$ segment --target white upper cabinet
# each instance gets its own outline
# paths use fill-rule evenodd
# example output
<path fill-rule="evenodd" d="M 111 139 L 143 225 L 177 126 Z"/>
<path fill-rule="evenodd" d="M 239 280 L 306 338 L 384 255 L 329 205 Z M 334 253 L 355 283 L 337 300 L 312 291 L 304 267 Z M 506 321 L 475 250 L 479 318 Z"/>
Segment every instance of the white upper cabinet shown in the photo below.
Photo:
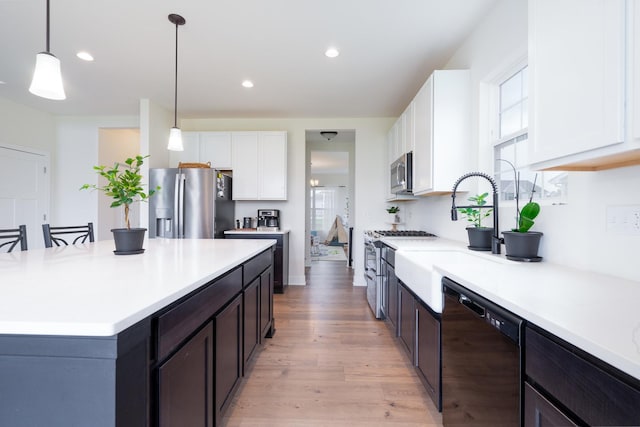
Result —
<path fill-rule="evenodd" d="M 414 101 L 412 101 L 405 110 L 402 115 L 403 132 L 402 133 L 402 151 L 397 157 L 405 153 L 412 152 L 414 149 L 415 140 L 414 119 Z"/>
<path fill-rule="evenodd" d="M 436 70 L 427 80 L 414 99 L 413 114 L 414 121 L 413 180 L 413 195 L 434 195 L 450 193 L 457 178 L 470 171 L 470 76 L 468 70 Z"/>
<path fill-rule="evenodd" d="M 199 132 L 182 132 L 182 136 L 184 149 L 183 151 L 169 151 L 169 167 L 178 167 L 179 163 L 183 162 L 184 163 L 200 162 Z"/>
<path fill-rule="evenodd" d="M 629 138 L 629 116 L 625 119 L 625 103 L 630 91 L 625 79 L 638 81 L 638 70 L 633 71 L 628 62 L 631 50 L 627 42 L 634 44 L 632 21 L 628 12 L 639 1 L 611 0 L 529 0 L 529 62 L 530 82 L 529 137 L 531 141 L 531 161 L 535 169 L 593 170 L 613 167 L 621 160 L 629 161 L 640 146 Z"/>
<path fill-rule="evenodd" d="M 630 91 L 632 99 L 630 115 L 633 124 L 631 140 L 640 147 L 640 1 L 636 0 L 630 3 L 629 23 L 630 27 L 628 40 L 630 41 L 630 50 L 632 57 L 628 69 L 629 82 L 631 87 Z"/>
<path fill-rule="evenodd" d="M 275 131 L 273 132 L 232 132 L 233 191 L 233 200 L 286 200 L 287 196 L 287 134 L 283 131 Z"/>
<path fill-rule="evenodd" d="M 259 174 L 261 175 L 259 179 L 259 195 L 261 200 L 286 200 L 287 196 L 287 137 L 286 132 L 259 132 Z"/>
<path fill-rule="evenodd" d="M 219 169 L 231 169 L 232 164 L 231 159 L 231 132 L 197 132 L 189 131 L 187 132 L 182 132 L 184 151 L 171 151 L 169 156 L 170 160 L 170 167 L 178 167 L 180 162 L 187 163 L 210 163 L 212 168 Z"/>
<path fill-rule="evenodd" d="M 231 169 L 232 165 L 231 140 L 231 132 L 200 132 L 200 161 L 204 163 L 210 162 L 211 166 L 216 169 L 222 170 Z"/>

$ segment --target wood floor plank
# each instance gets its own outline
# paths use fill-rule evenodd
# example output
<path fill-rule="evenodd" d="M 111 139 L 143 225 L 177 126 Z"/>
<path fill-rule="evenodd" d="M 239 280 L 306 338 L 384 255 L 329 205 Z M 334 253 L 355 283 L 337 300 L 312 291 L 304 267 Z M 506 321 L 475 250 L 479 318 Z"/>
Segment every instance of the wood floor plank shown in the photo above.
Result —
<path fill-rule="evenodd" d="M 276 320 L 276 335 L 271 339 L 267 340 L 251 366 L 223 420 L 225 427 L 316 427 L 321 426 L 342 427 L 386 426 L 407 427 L 440 427 L 442 420 L 409 362 L 385 323 L 375 319 L 366 302 L 365 287 L 353 287 L 352 271 L 339 262 L 315 262 L 307 272 L 307 286 L 290 286 L 284 294 L 274 295 L 274 316 Z"/>

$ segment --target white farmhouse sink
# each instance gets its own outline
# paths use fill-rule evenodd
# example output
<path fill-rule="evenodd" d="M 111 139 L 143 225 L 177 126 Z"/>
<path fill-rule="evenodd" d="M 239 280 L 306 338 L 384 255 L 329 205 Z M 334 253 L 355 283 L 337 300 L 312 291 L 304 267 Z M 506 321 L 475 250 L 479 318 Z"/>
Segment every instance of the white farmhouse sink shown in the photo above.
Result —
<path fill-rule="evenodd" d="M 441 313 L 443 308 L 443 300 L 441 284 L 442 275 L 434 269 L 434 265 L 486 265 L 493 262 L 507 264 L 511 262 L 498 256 L 478 253 L 457 251 L 424 251 L 400 250 L 395 253 L 395 273 L 398 278 L 426 303 L 434 312 Z"/>

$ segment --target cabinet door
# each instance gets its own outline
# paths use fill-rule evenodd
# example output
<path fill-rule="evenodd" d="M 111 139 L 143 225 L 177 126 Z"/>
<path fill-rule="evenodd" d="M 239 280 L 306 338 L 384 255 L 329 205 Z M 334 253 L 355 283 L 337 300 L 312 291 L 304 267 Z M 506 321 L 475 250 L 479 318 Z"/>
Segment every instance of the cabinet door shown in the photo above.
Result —
<path fill-rule="evenodd" d="M 257 132 L 232 132 L 232 152 L 233 174 L 233 187 L 232 192 L 234 200 L 258 200 L 258 136 Z"/>
<path fill-rule="evenodd" d="M 158 407 L 159 427 L 203 426 L 213 427 L 213 372 L 212 368 L 213 342 L 213 328 L 210 322 L 158 369 Z"/>
<path fill-rule="evenodd" d="M 414 298 L 402 284 L 398 284 L 399 321 L 398 329 L 400 340 L 409 356 L 412 364 L 415 364 L 414 356 L 415 334 L 415 313 Z"/>
<path fill-rule="evenodd" d="M 633 13 L 632 18 L 632 24 L 629 34 L 628 40 L 632 43 L 633 55 L 630 74 L 628 74 L 633 92 L 632 97 L 632 104 L 633 138 L 636 143 L 640 143 L 640 2 L 636 0 L 630 4 Z"/>
<path fill-rule="evenodd" d="M 387 319 L 391 325 L 393 331 L 396 336 L 398 335 L 398 281 L 395 275 L 395 270 L 391 265 L 387 264 L 388 302 L 388 314 Z"/>
<path fill-rule="evenodd" d="M 436 318 L 424 307 L 420 303 L 416 302 L 416 334 L 417 340 L 416 347 L 416 366 L 423 383 L 437 408 L 441 410 L 440 387 L 440 321 Z"/>
<path fill-rule="evenodd" d="M 433 77 L 431 75 L 416 95 L 414 103 L 415 131 L 414 135 L 413 168 L 414 178 L 413 176 L 414 193 L 429 191 L 433 188 L 432 177 L 433 170 L 432 166 L 433 122 Z"/>
<path fill-rule="evenodd" d="M 273 317 L 273 304 L 274 282 L 274 277 L 273 268 L 269 268 L 261 274 L 260 279 L 260 341 L 262 341 L 265 336 L 271 336 L 272 323 Z"/>
<path fill-rule="evenodd" d="M 624 138 L 624 82 L 625 0 L 537 0 L 529 2 L 529 40 L 530 108 L 529 133 L 532 163 L 543 162 L 622 142 Z"/>
<path fill-rule="evenodd" d="M 231 400 L 232 394 L 242 375 L 242 295 L 238 295 L 223 311 L 216 315 L 214 319 L 215 327 L 215 406 L 215 425 L 220 425 L 221 416 Z M 196 425 L 194 424 L 182 424 L 186 425 Z"/>
<path fill-rule="evenodd" d="M 258 169 L 259 173 L 258 178 L 259 198 L 262 200 L 287 200 L 287 143 L 286 132 L 259 132 L 259 138 L 258 161 Z"/>
<path fill-rule="evenodd" d="M 212 168 L 219 169 L 232 169 L 231 136 L 231 132 L 200 132 L 200 152 L 199 161 L 205 163 L 210 162 Z"/>
<path fill-rule="evenodd" d="M 558 427 L 577 426 L 555 406 L 531 387 L 531 385 L 525 382 L 524 411 L 524 427 Z"/>
<path fill-rule="evenodd" d="M 403 139 L 401 148 L 402 150 L 400 154 L 401 155 L 405 153 L 412 152 L 414 148 L 415 133 L 414 132 L 414 101 L 412 101 L 405 110 L 402 115 L 403 119 Z"/>
<path fill-rule="evenodd" d="M 169 151 L 169 167 L 174 168 L 178 167 L 180 162 L 184 162 L 188 163 L 193 162 L 200 162 L 200 150 L 199 145 L 200 137 L 199 132 L 182 132 L 182 136 L 184 148 L 184 151 Z"/>
<path fill-rule="evenodd" d="M 254 353 L 260 340 L 260 321 L 261 283 L 260 278 L 255 278 L 245 289 L 243 293 L 243 313 L 244 317 L 243 328 L 244 332 L 243 347 L 243 355 L 244 365 L 246 365 Z"/>

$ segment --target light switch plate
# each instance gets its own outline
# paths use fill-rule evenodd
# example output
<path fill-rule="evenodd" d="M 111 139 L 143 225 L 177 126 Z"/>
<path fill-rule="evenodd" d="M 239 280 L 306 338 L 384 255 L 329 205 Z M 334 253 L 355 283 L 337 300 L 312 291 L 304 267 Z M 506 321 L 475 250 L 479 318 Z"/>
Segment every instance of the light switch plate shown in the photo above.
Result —
<path fill-rule="evenodd" d="M 632 235 L 640 235 L 640 205 L 622 205 L 618 206 L 608 206 L 606 211 L 606 230 L 610 233 Z"/>

